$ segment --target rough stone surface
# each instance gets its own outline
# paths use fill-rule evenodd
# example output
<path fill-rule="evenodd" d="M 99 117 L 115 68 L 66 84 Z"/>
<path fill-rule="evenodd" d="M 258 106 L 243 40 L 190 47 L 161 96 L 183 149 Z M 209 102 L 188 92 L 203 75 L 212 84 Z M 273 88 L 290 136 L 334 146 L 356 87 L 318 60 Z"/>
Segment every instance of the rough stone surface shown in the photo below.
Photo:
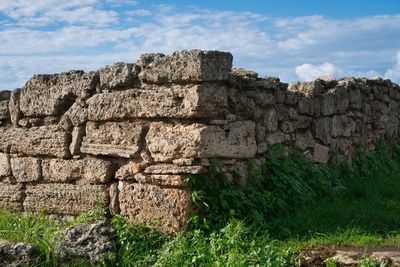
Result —
<path fill-rule="evenodd" d="M 197 157 L 198 152 L 201 145 L 202 131 L 208 127 L 206 125 L 195 123 L 187 125 L 183 124 L 157 123 L 152 123 L 148 133 L 146 136 L 146 142 L 152 157 L 155 161 L 166 161 L 181 158 Z"/>
<path fill-rule="evenodd" d="M 55 159 L 48 160 L 43 160 L 42 164 L 43 166 L 43 178 L 48 181 L 53 182 L 71 182 L 80 179 L 84 179 L 88 183 L 106 183 L 110 181 L 113 175 L 112 170 L 112 164 L 108 161 L 97 159 L 71 160 Z"/>
<path fill-rule="evenodd" d="M 133 179 L 140 183 L 147 184 L 151 184 L 163 186 L 169 186 L 184 187 L 188 185 L 184 176 L 182 175 L 172 175 L 158 174 L 154 174 L 138 173 L 133 176 Z"/>
<path fill-rule="evenodd" d="M 99 94 L 95 95 L 88 100 L 88 107 L 89 119 L 92 121 L 121 119 L 126 118 L 163 118 L 167 117 L 172 118 L 196 118 L 221 116 L 227 112 L 227 101 L 226 88 L 222 86 L 213 86 L 206 83 L 201 85 L 181 85 L 159 86 L 147 86 L 143 89 L 133 89 L 124 91 Z"/>
<path fill-rule="evenodd" d="M 251 158 L 255 157 L 257 150 L 257 146 L 255 138 L 255 126 L 254 122 L 248 121 L 239 121 L 237 122 L 231 123 L 222 128 L 215 126 L 208 127 L 201 133 L 201 142 L 198 157 L 210 158 L 213 157 L 236 158 Z"/>
<path fill-rule="evenodd" d="M 101 90 L 108 90 L 123 89 L 133 87 L 137 78 L 138 73 L 137 69 L 138 67 L 134 64 L 129 64 L 121 62 L 118 62 L 111 65 L 108 65 L 99 69 L 100 82 L 100 86 Z"/>
<path fill-rule="evenodd" d="M 107 204 L 109 200 L 108 187 L 103 185 L 74 185 L 68 184 L 54 183 L 52 184 L 41 184 L 33 186 L 27 186 L 25 191 L 26 197 L 23 204 L 25 210 L 38 212 L 44 209 L 50 214 L 73 215 L 79 215 L 80 213 L 89 211 L 93 209 L 97 200 Z"/>
<path fill-rule="evenodd" d="M 33 246 L 29 244 L 20 242 L 16 243 L 0 240 L 0 265 L 4 267 L 32 266 L 37 266 L 39 263 L 40 255 L 38 250 Z"/>
<path fill-rule="evenodd" d="M 89 122 L 86 126 L 86 135 L 83 140 L 81 151 L 83 153 L 98 155 L 108 155 L 129 158 L 137 156 L 140 151 L 140 146 L 139 141 L 142 134 L 142 125 L 139 123 L 119 122 L 121 123 L 113 122 L 101 123 Z"/>
<path fill-rule="evenodd" d="M 1 101 L 0 102 L 0 121 L 5 120 L 6 120 L 10 119 L 10 115 L 8 105 L 9 107 L 9 101 L 7 100 L 3 100 Z"/>
<path fill-rule="evenodd" d="M 119 185 L 119 199 L 121 211 L 121 215 L 124 216 L 130 220 L 139 223 L 152 223 L 159 221 L 162 230 L 176 232 L 180 231 L 186 228 L 186 221 L 189 215 L 190 195 L 188 191 L 182 189 L 166 188 L 161 188 L 154 185 L 120 182 Z"/>
<path fill-rule="evenodd" d="M 19 88 L 14 90 L 13 90 L 10 97 L 9 106 L 10 117 L 11 121 L 13 124 L 17 124 L 22 115 L 22 113 L 20 109 L 20 103 L 19 105 L 20 99 L 20 95 L 21 89 Z"/>
<path fill-rule="evenodd" d="M 23 208 L 22 207 L 22 203 L 24 194 L 23 193 L 23 185 L 19 184 L 0 183 L 0 206 L 8 206 L 12 208 L 19 209 Z"/>
<path fill-rule="evenodd" d="M 64 231 L 58 234 L 60 240 L 54 245 L 54 253 L 61 260 L 66 260 L 75 259 L 84 263 L 91 263 L 93 264 L 100 263 L 106 259 L 111 259 L 115 257 L 116 249 L 116 244 L 114 238 L 116 233 L 112 226 L 106 222 L 103 221 L 92 224 L 79 224 L 68 228 Z"/>
<path fill-rule="evenodd" d="M 0 152 L 0 178 L 4 177 L 11 176 L 10 155 L 3 153 Z"/>
<path fill-rule="evenodd" d="M 12 158 L 11 161 L 11 167 L 13 176 L 16 178 L 16 181 L 21 183 L 26 182 L 32 182 L 40 180 L 42 178 L 41 165 L 41 160 L 37 158 L 29 157 L 25 157 L 21 158 Z"/>
<path fill-rule="evenodd" d="M 325 146 L 319 144 L 315 144 L 314 147 L 314 156 L 313 154 L 314 161 L 316 161 L 318 163 L 324 163 L 328 162 L 329 158 L 329 148 Z"/>
<path fill-rule="evenodd" d="M 17 128 L 13 127 L 7 128 L 0 128 L 0 150 L 6 151 L 19 154 L 31 156 L 51 156 L 63 158 L 67 157 L 70 155 L 68 146 L 69 138 L 68 134 L 64 132 L 61 128 L 55 125 L 47 126 L 33 127 L 28 129 L 26 128 Z"/>
<path fill-rule="evenodd" d="M 232 67 L 232 62 L 233 58 L 230 53 L 214 51 L 209 51 L 191 50 L 187 51 L 176 52 L 170 56 L 165 56 L 162 54 L 147 54 L 140 57 L 138 64 L 142 69 L 142 70 L 138 77 L 143 81 L 151 83 L 189 82 L 210 81 L 216 81 L 227 80 Z"/>
<path fill-rule="evenodd" d="M 81 151 L 80 150 L 83 140 L 83 138 L 85 134 L 85 127 L 83 126 L 78 126 L 80 127 L 75 127 L 73 128 L 71 136 L 72 136 L 71 144 L 70 144 L 69 148 L 71 155 L 79 155 Z"/>
<path fill-rule="evenodd" d="M 60 115 L 66 107 L 71 106 L 76 97 L 85 98 L 90 96 L 95 89 L 98 82 L 98 74 L 93 72 L 91 73 L 85 73 L 82 71 L 70 71 L 59 74 L 45 75 L 36 75 L 31 78 L 21 90 L 20 99 L 20 108 L 24 115 L 28 116 L 37 117 L 56 115 Z"/>
<path fill-rule="evenodd" d="M 197 174 L 207 172 L 207 169 L 202 166 L 178 166 L 174 164 L 160 164 L 158 165 L 153 165 L 145 168 L 144 171 L 145 173 L 154 174 L 186 174 L 184 173 L 191 174 Z"/>

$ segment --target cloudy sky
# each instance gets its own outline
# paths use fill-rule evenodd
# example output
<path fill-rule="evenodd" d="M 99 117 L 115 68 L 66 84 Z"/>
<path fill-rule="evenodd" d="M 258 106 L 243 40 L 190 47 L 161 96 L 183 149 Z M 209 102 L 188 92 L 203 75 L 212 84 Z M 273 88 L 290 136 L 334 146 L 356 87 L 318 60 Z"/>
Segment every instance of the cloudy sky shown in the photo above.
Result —
<path fill-rule="evenodd" d="M 36 73 L 53 73 L 72 69 L 95 70 L 101 66 L 119 61 L 134 62 L 141 53 L 158 52 L 169 54 L 177 50 L 196 48 L 201 49 L 231 51 L 234 56 L 234 65 L 257 71 L 262 76 L 279 76 L 283 81 L 308 80 L 322 75 L 339 76 L 380 76 L 400 82 L 400 0 L 250 0 L 246 1 L 216 0 L 188 1 L 122 0 L 0 0 L 0 90 L 21 87 L 29 77 Z"/>

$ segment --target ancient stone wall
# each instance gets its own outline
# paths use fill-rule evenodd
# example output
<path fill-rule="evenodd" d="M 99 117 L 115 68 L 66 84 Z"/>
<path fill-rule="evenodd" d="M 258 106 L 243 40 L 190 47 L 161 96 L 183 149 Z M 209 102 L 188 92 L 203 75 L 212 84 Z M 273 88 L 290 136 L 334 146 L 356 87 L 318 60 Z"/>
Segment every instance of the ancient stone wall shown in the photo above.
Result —
<path fill-rule="evenodd" d="M 399 117 L 400 87 L 388 80 L 356 78 L 332 79 L 326 78 L 304 83 L 284 84 L 277 78 L 258 78 L 256 73 L 241 69 L 232 69 L 232 57 L 230 53 L 192 50 L 179 52 L 169 56 L 150 54 L 141 56 L 136 64 L 117 63 L 89 73 L 74 71 L 50 75 L 34 75 L 22 89 L 0 92 L 0 204 L 28 211 L 46 210 L 50 214 L 72 216 L 92 209 L 95 202 L 100 200 L 108 206 L 111 214 L 118 213 L 132 221 L 142 223 L 160 222 L 165 231 L 178 231 L 185 228 L 190 209 L 190 194 L 183 175 L 207 172 L 208 158 L 219 158 L 227 172 L 234 170 L 246 175 L 248 159 L 260 159 L 270 144 L 282 143 L 290 147 L 294 145 L 317 162 L 327 162 L 330 149 L 344 156 L 352 155 L 357 144 L 363 144 L 372 150 L 374 141 L 380 138 L 395 141 L 399 139 Z"/>

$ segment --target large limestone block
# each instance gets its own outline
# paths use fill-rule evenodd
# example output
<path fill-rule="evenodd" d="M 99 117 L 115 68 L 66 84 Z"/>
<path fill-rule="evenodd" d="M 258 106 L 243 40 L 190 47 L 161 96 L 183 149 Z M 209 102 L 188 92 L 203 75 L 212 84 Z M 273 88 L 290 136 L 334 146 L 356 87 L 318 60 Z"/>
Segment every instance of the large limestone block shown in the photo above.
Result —
<path fill-rule="evenodd" d="M 16 184 L 0 183 L 0 207 L 4 206 L 8 206 L 12 208 L 19 209 L 23 208 L 22 207 L 23 195 L 24 197 L 23 186 L 20 184 Z"/>
<path fill-rule="evenodd" d="M 315 162 L 320 163 L 324 163 L 328 162 L 329 158 L 329 148 L 325 146 L 321 145 L 317 143 L 314 146 L 314 151 L 313 158 Z"/>
<path fill-rule="evenodd" d="M 22 115 L 22 113 L 20 109 L 20 94 L 22 89 L 18 88 L 18 89 L 13 90 L 10 97 L 9 105 L 9 109 L 11 121 L 13 124 L 17 124 Z"/>
<path fill-rule="evenodd" d="M 197 174 L 207 172 L 207 169 L 203 166 L 178 166 L 174 164 L 160 164 L 156 165 L 152 165 L 145 168 L 144 171 L 145 173 L 156 174 Z"/>
<path fill-rule="evenodd" d="M 119 199 L 121 211 L 121 215 L 125 217 L 130 221 L 137 223 L 144 223 L 149 224 L 159 222 L 162 230 L 172 232 L 177 232 L 185 229 L 190 210 L 190 193 L 187 191 L 182 189 L 168 188 L 161 188 L 155 185 L 143 184 L 136 183 L 120 182 L 119 185 Z"/>
<path fill-rule="evenodd" d="M 183 175 L 176 175 L 168 174 L 170 175 L 160 174 L 149 174 L 139 173 L 134 175 L 133 179 L 140 183 L 150 184 L 164 186 L 185 187 L 188 185 L 187 181 Z"/>
<path fill-rule="evenodd" d="M 21 91 L 20 98 L 20 110 L 27 116 L 38 117 L 56 115 L 62 114 L 73 102 L 75 98 L 88 98 L 95 89 L 99 79 L 98 74 L 93 72 L 89 73 L 85 73 L 82 71 L 69 71 L 60 74 L 44 75 L 35 75 L 29 80 Z"/>
<path fill-rule="evenodd" d="M 133 87 L 137 79 L 138 72 L 138 68 L 135 64 L 131 64 L 120 62 L 118 62 L 111 65 L 108 65 L 99 69 L 100 83 L 100 90 L 113 90 L 124 89 L 128 87 Z"/>
<path fill-rule="evenodd" d="M 5 177 L 11 176 L 10 155 L 4 153 L 0 153 L 0 178 Z"/>
<path fill-rule="evenodd" d="M 109 196 L 108 187 L 104 185 L 76 185 L 55 183 L 53 184 L 41 184 L 33 186 L 28 186 L 25 191 L 26 197 L 23 203 L 24 209 L 27 211 L 33 211 L 38 212 L 43 209 L 49 214 L 72 215 L 79 215 L 80 213 L 89 211 L 93 209 L 98 201 L 100 201 L 107 205 L 109 201 Z"/>
<path fill-rule="evenodd" d="M 10 118 L 9 107 L 8 109 L 9 101 L 10 100 L 4 100 L 0 101 L 0 121 L 3 120 L 8 120 Z"/>
<path fill-rule="evenodd" d="M 214 126 L 210 126 L 204 129 L 201 134 L 201 145 L 198 153 L 198 157 L 203 158 L 221 157 L 228 158 L 254 158 L 257 151 L 257 147 L 255 135 L 255 123 L 250 121 L 238 121 L 226 125 L 222 127 Z"/>
<path fill-rule="evenodd" d="M 167 161 L 180 158 L 184 158 L 197 157 L 202 140 L 202 133 L 207 127 L 206 125 L 197 123 L 189 124 L 178 124 L 157 122 L 151 124 L 148 134 L 146 136 L 146 141 L 148 149 L 152 157 L 156 161 Z"/>
<path fill-rule="evenodd" d="M 240 121 L 221 126 L 210 126 L 196 123 L 192 124 L 152 123 L 146 138 L 146 142 L 151 155 L 155 161 L 168 161 L 180 158 L 188 158 L 192 157 L 199 158 L 224 157 L 229 158 L 251 158 L 255 156 L 257 149 L 255 137 L 255 123 L 248 121 Z"/>
<path fill-rule="evenodd" d="M 216 81 L 227 80 L 232 67 L 232 62 L 233 58 L 231 54 L 226 52 L 212 51 L 189 50 L 189 51 L 174 52 L 171 56 L 166 56 L 162 54 L 146 54 L 141 56 L 138 63 L 142 70 L 138 77 L 143 81 L 153 83 L 187 82 L 212 81 Z"/>
<path fill-rule="evenodd" d="M 159 86 L 147 86 L 143 89 L 134 89 L 118 92 L 96 94 L 87 101 L 88 105 L 89 120 L 93 121 L 110 120 L 126 118 L 136 118 L 140 117 L 149 118 L 159 117 L 178 118 L 193 118 L 214 117 L 223 115 L 227 113 L 228 102 L 227 97 L 226 88 L 222 86 L 217 86 L 209 84 L 203 84 L 201 85 L 181 85 Z"/>
<path fill-rule="evenodd" d="M 12 158 L 11 161 L 11 167 L 13 176 L 15 177 L 16 181 L 21 183 L 26 182 L 32 182 L 40 180 L 42 176 L 41 167 L 41 160 L 36 158 L 30 157 L 24 157 L 20 158 Z"/>
<path fill-rule="evenodd" d="M 350 137 L 355 130 L 356 126 L 356 125 L 353 119 L 347 116 L 343 115 L 337 116 L 339 115 L 335 115 L 332 120 L 332 136 L 334 137 L 338 137 L 342 136 L 346 137 Z"/>
<path fill-rule="evenodd" d="M 99 159 L 68 160 L 58 159 L 50 159 L 48 160 L 43 160 L 42 164 L 43 172 L 43 178 L 48 181 L 53 182 L 69 182 L 74 181 L 78 179 L 83 179 L 89 183 L 106 183 L 110 181 L 113 175 L 111 162 Z"/>
<path fill-rule="evenodd" d="M 143 128 L 142 124 L 138 123 L 122 122 L 108 122 L 104 123 L 88 122 L 86 126 L 86 135 L 83 140 L 81 151 L 83 153 L 98 155 L 102 155 L 115 156 L 129 158 L 137 156 L 140 151 L 140 145 L 139 143 Z"/>
<path fill-rule="evenodd" d="M 53 125 L 55 126 L 43 126 L 28 128 L 18 128 L 14 127 L 6 128 L 0 128 L 0 150 L 7 151 L 13 153 L 31 156 L 37 156 L 41 155 L 46 156 L 51 156 L 63 158 L 70 156 L 69 147 L 69 135 L 63 131 L 60 127 Z"/>

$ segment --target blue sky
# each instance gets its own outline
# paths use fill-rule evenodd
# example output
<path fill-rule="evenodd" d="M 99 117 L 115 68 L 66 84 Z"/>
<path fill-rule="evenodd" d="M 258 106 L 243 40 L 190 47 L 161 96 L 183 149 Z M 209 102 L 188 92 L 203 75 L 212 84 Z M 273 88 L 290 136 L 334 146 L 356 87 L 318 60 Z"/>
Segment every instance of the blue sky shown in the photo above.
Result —
<path fill-rule="evenodd" d="M 240 1 L 216 0 L 212 1 L 100 0 L 0 0 L 0 90 L 21 87 L 34 73 L 53 73 L 72 69 L 95 70 L 104 65 L 119 61 L 135 62 L 141 53 L 158 52 L 169 54 L 177 50 L 196 48 L 201 49 L 231 51 L 234 56 L 234 65 L 257 71 L 262 76 L 278 76 L 284 81 L 309 80 L 319 76 L 380 76 L 400 82 L 400 0 L 270 0 Z"/>

